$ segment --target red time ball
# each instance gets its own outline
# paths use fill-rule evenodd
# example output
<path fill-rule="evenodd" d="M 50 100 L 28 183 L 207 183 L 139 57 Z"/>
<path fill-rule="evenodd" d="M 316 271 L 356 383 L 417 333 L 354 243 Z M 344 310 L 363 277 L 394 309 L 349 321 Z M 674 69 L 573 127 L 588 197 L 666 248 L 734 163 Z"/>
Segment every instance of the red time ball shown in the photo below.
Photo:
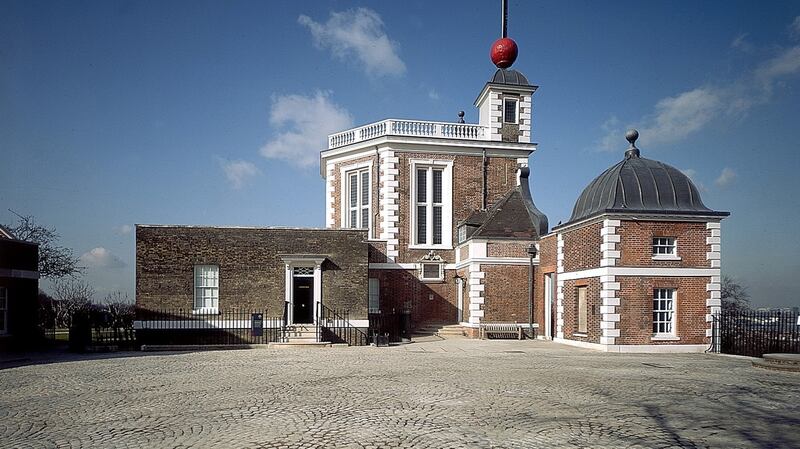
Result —
<path fill-rule="evenodd" d="M 498 68 L 502 68 L 504 69 L 510 67 L 516 60 L 518 53 L 518 47 L 514 40 L 507 38 L 500 38 L 493 43 L 491 48 L 490 55 L 492 61 Z"/>

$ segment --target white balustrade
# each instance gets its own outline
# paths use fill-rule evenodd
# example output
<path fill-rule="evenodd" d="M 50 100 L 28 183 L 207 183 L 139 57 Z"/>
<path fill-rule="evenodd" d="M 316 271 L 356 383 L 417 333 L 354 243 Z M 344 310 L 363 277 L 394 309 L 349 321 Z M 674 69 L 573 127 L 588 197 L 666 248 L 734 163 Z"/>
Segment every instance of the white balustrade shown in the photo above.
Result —
<path fill-rule="evenodd" d="M 383 136 L 406 136 L 451 139 L 478 140 L 485 140 L 488 133 L 487 128 L 479 125 L 412 120 L 387 119 L 382 121 L 369 124 L 328 136 L 329 144 L 328 148 L 332 149 Z"/>

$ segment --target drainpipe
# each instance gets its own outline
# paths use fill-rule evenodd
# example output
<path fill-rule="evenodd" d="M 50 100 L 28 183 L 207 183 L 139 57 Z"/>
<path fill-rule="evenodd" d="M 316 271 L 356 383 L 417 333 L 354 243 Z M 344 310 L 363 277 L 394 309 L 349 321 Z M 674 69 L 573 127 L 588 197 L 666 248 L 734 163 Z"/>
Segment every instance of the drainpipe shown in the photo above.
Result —
<path fill-rule="evenodd" d="M 532 339 L 534 335 L 533 326 L 534 300 L 534 259 L 537 255 L 537 251 L 535 243 L 531 243 L 527 250 L 529 257 L 530 262 L 529 267 L 529 273 L 528 277 L 529 285 L 529 325 L 530 335 Z"/>
<path fill-rule="evenodd" d="M 487 172 L 488 160 L 486 155 L 486 151 L 485 147 L 482 151 L 482 156 L 483 160 L 482 167 L 482 210 L 486 210 L 487 208 L 488 187 L 487 184 Z"/>

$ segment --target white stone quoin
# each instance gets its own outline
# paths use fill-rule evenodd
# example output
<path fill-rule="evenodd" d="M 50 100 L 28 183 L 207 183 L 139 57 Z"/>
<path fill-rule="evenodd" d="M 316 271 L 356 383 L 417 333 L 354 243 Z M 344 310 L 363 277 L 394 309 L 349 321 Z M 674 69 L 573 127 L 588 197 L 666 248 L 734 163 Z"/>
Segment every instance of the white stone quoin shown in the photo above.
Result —
<path fill-rule="evenodd" d="M 334 166 L 333 162 L 326 165 L 326 228 L 333 228 L 335 224 L 334 207 L 335 202 L 334 193 L 334 181 L 335 183 Z"/>
<path fill-rule="evenodd" d="M 469 276 L 468 280 L 469 284 L 469 323 L 477 325 L 480 324 L 484 315 L 484 310 L 482 310 L 482 306 L 484 303 L 484 284 L 482 283 L 485 278 L 485 273 L 481 271 L 480 264 L 469 264 Z"/>
<path fill-rule="evenodd" d="M 398 179 L 399 173 L 398 165 L 399 159 L 392 150 L 383 150 L 379 153 L 380 165 L 380 177 L 382 185 L 380 187 L 380 208 L 381 230 L 379 238 L 386 241 L 386 253 L 388 261 L 394 263 L 399 254 L 399 241 L 398 237 L 399 229 L 399 194 L 397 190 L 399 183 Z"/>
<path fill-rule="evenodd" d="M 706 227 L 708 234 L 706 238 L 707 250 L 706 257 L 711 267 L 716 269 L 716 275 L 712 275 L 709 282 L 706 287 L 708 294 L 706 301 L 708 312 L 706 319 L 708 326 L 706 330 L 706 337 L 713 337 L 713 316 L 719 314 L 721 310 L 721 269 L 721 224 L 718 222 L 707 222 Z"/>

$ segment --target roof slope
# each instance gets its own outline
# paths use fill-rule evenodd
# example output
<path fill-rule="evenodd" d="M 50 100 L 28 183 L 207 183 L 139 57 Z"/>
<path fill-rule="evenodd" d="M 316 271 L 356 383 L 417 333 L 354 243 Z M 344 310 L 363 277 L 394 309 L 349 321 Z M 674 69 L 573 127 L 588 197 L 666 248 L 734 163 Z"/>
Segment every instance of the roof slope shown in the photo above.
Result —
<path fill-rule="evenodd" d="M 520 184 L 505 195 L 487 211 L 475 211 L 463 224 L 479 224 L 479 226 L 471 236 L 473 238 L 513 238 L 536 239 L 548 233 L 548 220 L 545 214 L 538 210 L 534 204 L 532 199 L 528 182 L 529 172 L 529 167 L 521 167 Z"/>

